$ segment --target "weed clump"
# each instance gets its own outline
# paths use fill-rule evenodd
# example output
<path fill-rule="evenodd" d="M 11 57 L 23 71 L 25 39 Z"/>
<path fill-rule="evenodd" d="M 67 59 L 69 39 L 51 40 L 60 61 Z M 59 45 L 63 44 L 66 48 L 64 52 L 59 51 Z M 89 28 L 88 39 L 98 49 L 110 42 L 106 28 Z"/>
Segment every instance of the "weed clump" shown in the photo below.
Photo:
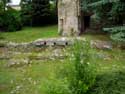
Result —
<path fill-rule="evenodd" d="M 47 94 L 84 94 L 94 85 L 96 77 L 95 73 L 96 69 L 90 61 L 91 55 L 89 54 L 89 50 L 90 48 L 89 43 L 76 41 L 72 47 L 71 47 L 69 51 L 70 51 L 69 58 L 66 63 L 65 66 L 61 66 L 61 67 L 57 73 L 56 77 L 53 77 L 57 79 L 56 82 L 54 79 L 53 81 L 51 80 L 53 83 L 51 84 L 49 83 L 47 87 Z"/>

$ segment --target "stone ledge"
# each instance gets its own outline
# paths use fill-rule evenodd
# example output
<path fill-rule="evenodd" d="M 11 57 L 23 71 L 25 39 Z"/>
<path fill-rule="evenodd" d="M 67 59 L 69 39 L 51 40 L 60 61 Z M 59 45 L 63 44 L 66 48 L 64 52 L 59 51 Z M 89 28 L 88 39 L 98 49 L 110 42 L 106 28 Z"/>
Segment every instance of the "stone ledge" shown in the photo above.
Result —
<path fill-rule="evenodd" d="M 23 47 L 24 48 L 37 46 L 38 47 L 51 46 L 65 46 L 72 45 L 75 40 L 79 40 L 86 41 L 86 39 L 84 38 L 79 37 L 75 38 L 71 38 L 63 37 L 61 38 L 55 38 L 41 39 L 36 40 L 32 42 L 22 43 L 21 43 L 7 42 L 6 45 L 6 47 L 15 47 L 15 48 L 19 47 Z"/>

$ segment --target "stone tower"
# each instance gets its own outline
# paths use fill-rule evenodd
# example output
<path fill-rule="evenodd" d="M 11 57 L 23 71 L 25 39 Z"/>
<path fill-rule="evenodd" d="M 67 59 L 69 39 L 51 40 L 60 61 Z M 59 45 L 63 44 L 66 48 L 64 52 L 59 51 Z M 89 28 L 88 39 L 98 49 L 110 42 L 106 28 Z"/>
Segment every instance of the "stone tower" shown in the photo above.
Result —
<path fill-rule="evenodd" d="M 80 4 L 80 0 L 58 0 L 58 31 L 60 35 L 65 36 L 77 36 L 79 35 L 81 30 L 81 25 L 80 27 L 81 23 L 81 15 Z"/>

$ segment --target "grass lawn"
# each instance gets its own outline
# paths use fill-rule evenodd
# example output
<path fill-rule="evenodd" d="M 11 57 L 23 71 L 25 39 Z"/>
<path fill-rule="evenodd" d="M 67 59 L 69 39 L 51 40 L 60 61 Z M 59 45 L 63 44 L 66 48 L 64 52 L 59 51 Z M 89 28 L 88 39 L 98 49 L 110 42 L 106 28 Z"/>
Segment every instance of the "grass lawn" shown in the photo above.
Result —
<path fill-rule="evenodd" d="M 43 90 L 41 89 L 45 86 L 43 85 L 45 81 L 50 79 L 50 76 L 51 78 L 53 74 L 56 67 L 60 65 L 61 65 L 61 63 L 57 63 L 50 61 L 52 62 L 47 61 L 49 62 L 37 62 L 33 61 L 35 62 L 30 66 L 26 66 L 14 68 L 6 68 L 2 66 L 5 65 L 5 61 L 1 61 L 0 64 L 0 94 L 44 94 Z"/>
<path fill-rule="evenodd" d="M 21 30 L 22 31 L 12 32 L 0 32 L 0 40 L 10 41 L 15 42 L 30 42 L 40 38 L 48 38 L 55 37 L 59 37 L 58 33 L 58 29 L 57 25 L 53 25 L 53 26 L 37 27 L 26 27 Z M 88 34 L 84 34 L 80 37 L 85 37 L 89 40 L 97 39 L 98 41 L 98 39 L 101 40 L 109 40 L 109 36 L 108 35 L 94 34 L 94 35 L 90 33 Z"/>
<path fill-rule="evenodd" d="M 0 39 L 3 40 L 17 42 L 28 42 L 33 41 L 40 38 L 46 38 L 50 37 L 48 38 L 53 37 L 58 37 L 58 34 L 57 25 L 53 25 L 53 26 L 38 27 L 32 27 L 34 28 L 30 27 L 27 27 L 23 28 L 23 30 L 15 32 L 0 32 Z"/>

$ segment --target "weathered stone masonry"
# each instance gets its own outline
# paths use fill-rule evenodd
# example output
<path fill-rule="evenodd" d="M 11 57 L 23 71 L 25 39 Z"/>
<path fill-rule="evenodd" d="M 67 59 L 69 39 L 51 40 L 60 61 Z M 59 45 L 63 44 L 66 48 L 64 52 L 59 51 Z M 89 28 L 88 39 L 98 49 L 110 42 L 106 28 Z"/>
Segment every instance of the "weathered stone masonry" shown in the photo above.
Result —
<path fill-rule="evenodd" d="M 80 34 L 81 28 L 81 15 L 80 4 L 80 0 L 58 0 L 58 31 L 60 35 L 65 36 L 78 36 Z"/>

